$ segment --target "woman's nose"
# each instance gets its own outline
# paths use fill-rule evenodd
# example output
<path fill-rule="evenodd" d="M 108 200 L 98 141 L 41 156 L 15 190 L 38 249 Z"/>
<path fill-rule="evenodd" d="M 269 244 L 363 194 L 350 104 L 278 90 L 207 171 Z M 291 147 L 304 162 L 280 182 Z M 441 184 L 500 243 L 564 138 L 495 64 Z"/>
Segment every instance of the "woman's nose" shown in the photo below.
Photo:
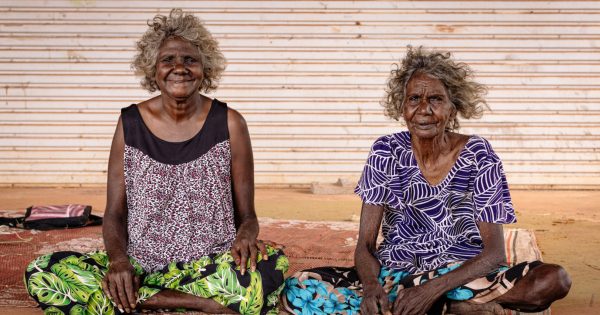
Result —
<path fill-rule="evenodd" d="M 184 61 L 179 59 L 180 58 L 176 58 L 174 61 L 173 67 L 175 72 L 181 73 L 182 72 L 187 72 L 187 70 L 185 66 Z"/>
<path fill-rule="evenodd" d="M 431 104 L 428 102 L 426 97 L 422 97 L 420 102 L 419 105 L 418 109 L 419 113 L 424 114 L 432 114 L 432 111 Z"/>

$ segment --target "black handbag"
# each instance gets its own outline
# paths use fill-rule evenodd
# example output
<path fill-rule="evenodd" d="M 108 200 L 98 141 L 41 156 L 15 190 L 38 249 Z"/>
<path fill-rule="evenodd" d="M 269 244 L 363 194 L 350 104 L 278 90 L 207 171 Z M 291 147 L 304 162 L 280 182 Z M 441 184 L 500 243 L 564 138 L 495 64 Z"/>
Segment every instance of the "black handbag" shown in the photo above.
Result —
<path fill-rule="evenodd" d="M 97 225 L 102 225 L 102 217 L 91 214 L 92 207 L 88 205 L 72 204 L 66 205 L 57 205 L 35 206 L 28 207 L 25 216 L 14 218 L 0 218 L 0 225 L 7 225 L 11 227 L 20 227 L 26 229 L 48 230 L 55 229 L 72 228 Z"/>

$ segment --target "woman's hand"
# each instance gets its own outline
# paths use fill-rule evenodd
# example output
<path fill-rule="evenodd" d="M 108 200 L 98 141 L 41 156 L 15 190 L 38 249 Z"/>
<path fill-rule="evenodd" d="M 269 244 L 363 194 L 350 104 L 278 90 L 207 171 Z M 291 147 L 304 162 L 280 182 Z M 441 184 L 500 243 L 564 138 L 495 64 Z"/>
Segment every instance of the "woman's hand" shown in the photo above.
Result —
<path fill-rule="evenodd" d="M 250 233 L 238 233 L 238 234 L 232 246 L 231 254 L 234 259 L 235 263 L 239 266 L 241 275 L 244 275 L 247 266 L 248 258 L 250 261 L 250 267 L 251 271 L 255 271 L 256 269 L 257 252 L 260 247 L 260 242 L 254 237 L 247 235 Z"/>
<path fill-rule="evenodd" d="M 364 286 L 363 291 L 363 297 L 362 301 L 360 305 L 360 313 L 363 314 L 379 314 L 379 313 L 387 315 L 391 313 L 389 308 L 388 297 L 380 283 L 378 283 L 371 286 Z"/>
<path fill-rule="evenodd" d="M 135 273 L 134 268 L 128 260 L 120 260 L 122 261 L 111 262 L 109 265 L 109 269 L 102 282 L 102 288 L 106 295 L 116 304 L 120 311 L 129 313 L 136 308 L 137 300 L 137 294 L 140 284 L 140 279 Z"/>
<path fill-rule="evenodd" d="M 260 251 L 263 260 L 268 260 L 268 252 L 266 246 L 278 249 L 283 249 L 284 246 L 275 242 L 267 240 L 262 240 L 254 239 L 254 242 L 238 235 L 232 246 L 231 253 L 236 263 L 240 268 L 241 275 L 245 274 L 248 258 L 250 261 L 250 265 L 251 271 L 256 271 L 257 256 Z M 254 246 L 250 245 L 254 243 Z"/>
<path fill-rule="evenodd" d="M 434 303 L 440 296 L 431 290 L 428 290 L 426 284 L 400 290 L 394 303 L 393 310 L 393 315 L 420 315 L 425 314 L 432 307 Z"/>

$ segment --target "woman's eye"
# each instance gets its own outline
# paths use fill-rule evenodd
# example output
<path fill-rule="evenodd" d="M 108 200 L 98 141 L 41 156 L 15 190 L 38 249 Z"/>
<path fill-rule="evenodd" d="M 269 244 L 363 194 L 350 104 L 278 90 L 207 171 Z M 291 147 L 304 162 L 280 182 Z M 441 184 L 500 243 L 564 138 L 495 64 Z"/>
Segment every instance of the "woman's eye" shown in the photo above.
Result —
<path fill-rule="evenodd" d="M 172 63 L 174 59 L 172 56 L 168 56 L 163 58 L 162 58 L 161 62 L 166 63 Z"/>
<path fill-rule="evenodd" d="M 442 102 L 443 101 L 442 97 L 438 96 L 433 96 L 435 97 L 431 97 L 429 101 L 430 101 L 430 103 L 434 104 L 438 104 Z"/>
<path fill-rule="evenodd" d="M 419 102 L 419 97 L 417 96 L 410 96 L 408 99 L 409 103 L 414 104 Z"/>
<path fill-rule="evenodd" d="M 192 64 L 196 62 L 197 60 L 195 58 L 191 57 L 185 57 L 184 60 L 185 63 L 188 64 Z"/>

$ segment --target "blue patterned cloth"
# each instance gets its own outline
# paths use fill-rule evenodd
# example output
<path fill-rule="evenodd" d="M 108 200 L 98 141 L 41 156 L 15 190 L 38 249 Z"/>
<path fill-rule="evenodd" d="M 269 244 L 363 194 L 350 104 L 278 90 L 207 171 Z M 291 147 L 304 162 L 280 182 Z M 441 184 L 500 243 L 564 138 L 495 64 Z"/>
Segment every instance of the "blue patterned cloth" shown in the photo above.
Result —
<path fill-rule="evenodd" d="M 338 314 L 351 315 L 360 314 L 360 305 L 363 298 L 364 290 L 355 267 L 319 267 L 298 272 L 286 280 L 282 296 L 283 305 L 286 311 L 293 314 L 306 315 L 313 315 Z M 518 280 L 524 277 L 530 269 L 540 265 L 539 261 L 529 263 L 523 262 L 512 267 L 501 267 L 484 276 L 445 292 L 445 298 L 438 299 L 427 313 L 432 314 L 442 314 L 446 299 L 458 301 L 470 300 L 474 304 L 486 303 L 509 291 Z M 380 270 L 378 280 L 388 298 L 391 306 L 397 298 L 399 291 L 421 285 L 435 278 L 440 277 L 457 268 L 463 263 L 455 262 L 438 269 L 414 275 L 404 271 L 394 270 L 384 266 Z"/>
<path fill-rule="evenodd" d="M 468 260 L 481 252 L 483 245 L 477 225 L 477 221 L 501 224 L 514 223 L 516 219 L 501 161 L 492 149 L 488 141 L 478 136 L 471 136 L 462 150 L 455 164 L 444 179 L 438 184 L 433 186 L 429 184 L 419 169 L 411 146 L 410 133 L 405 131 L 378 138 L 373 145 L 355 192 L 361 197 L 364 203 L 384 206 L 384 217 L 382 225 L 383 241 L 379 246 L 376 255 L 382 265 L 397 270 L 405 271 L 413 274 L 436 269 L 449 263 Z"/>

